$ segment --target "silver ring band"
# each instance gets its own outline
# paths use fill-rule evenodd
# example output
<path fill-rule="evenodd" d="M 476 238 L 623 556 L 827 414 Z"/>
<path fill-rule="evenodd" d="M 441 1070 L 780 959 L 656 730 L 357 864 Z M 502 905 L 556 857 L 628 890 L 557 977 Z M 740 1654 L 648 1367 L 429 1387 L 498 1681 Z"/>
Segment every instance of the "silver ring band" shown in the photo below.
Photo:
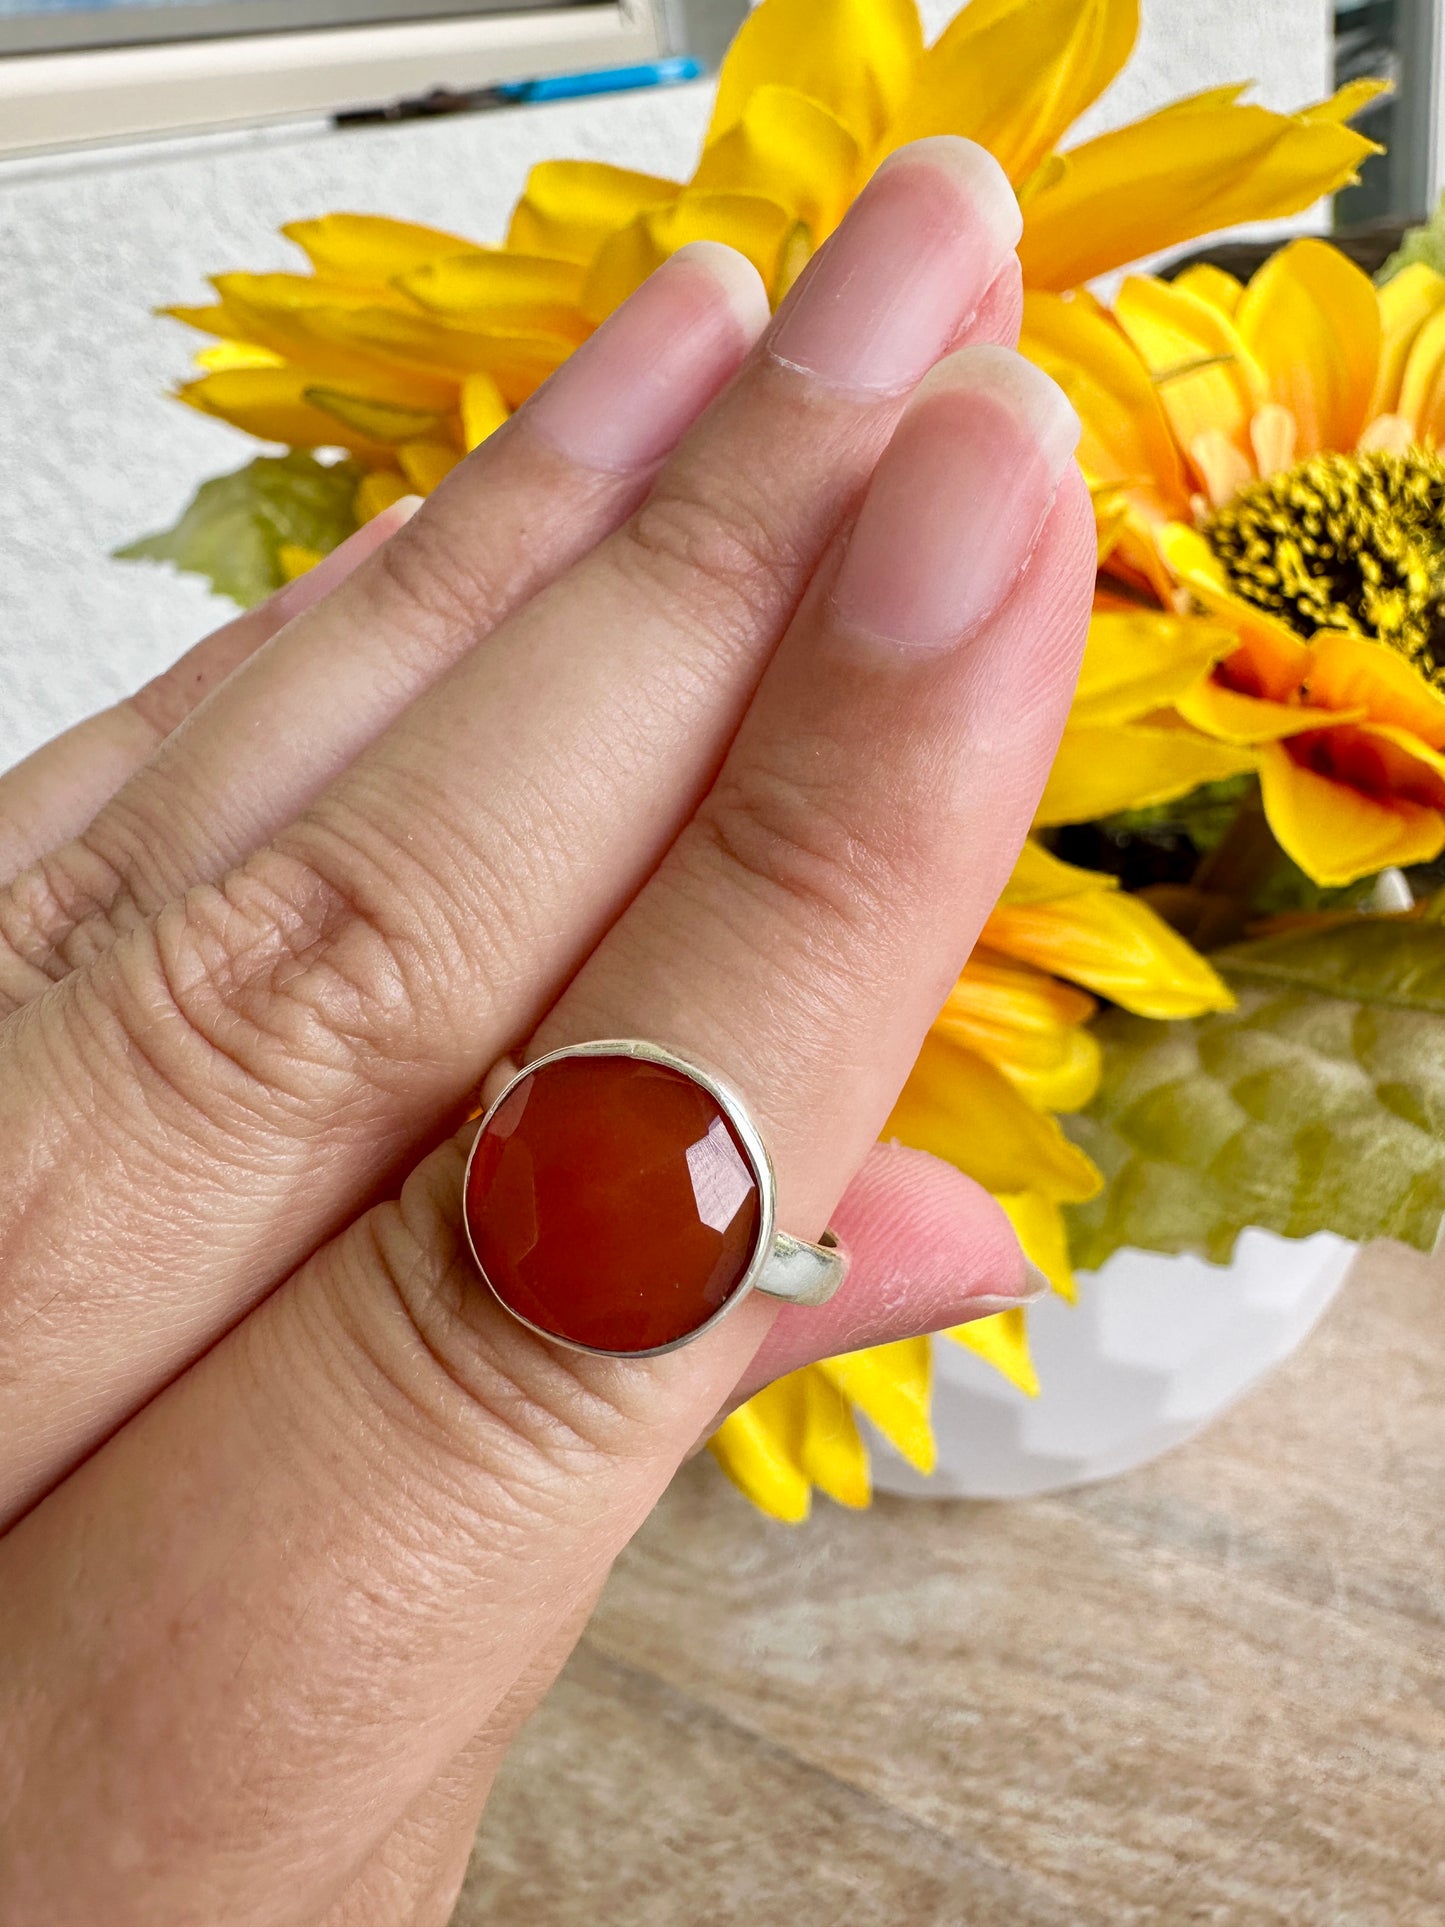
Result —
<path fill-rule="evenodd" d="M 822 1306 L 834 1296 L 846 1276 L 847 1256 L 832 1230 L 824 1232 L 816 1244 L 797 1239 L 785 1233 L 775 1233 L 771 1252 L 754 1283 L 754 1289 L 781 1302 L 802 1306 Z"/>

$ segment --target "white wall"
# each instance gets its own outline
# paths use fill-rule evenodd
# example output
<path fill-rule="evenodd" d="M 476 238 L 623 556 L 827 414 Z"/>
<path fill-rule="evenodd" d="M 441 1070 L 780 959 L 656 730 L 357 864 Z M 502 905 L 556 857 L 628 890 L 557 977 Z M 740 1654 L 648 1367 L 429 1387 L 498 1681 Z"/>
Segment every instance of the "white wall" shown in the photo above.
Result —
<path fill-rule="evenodd" d="M 83 164 L 26 163 L 0 169 L 0 766 L 142 680 L 229 612 L 192 577 L 107 559 L 117 543 L 173 520 L 199 481 L 249 458 L 246 439 L 163 398 L 166 386 L 185 371 L 193 335 L 149 314 L 160 303 L 202 299 L 208 271 L 291 265 L 292 251 L 274 232 L 279 222 L 342 207 L 391 213 L 495 239 L 530 163 L 553 154 L 602 157 L 673 175 L 689 171 L 708 108 L 708 89 L 698 88 L 345 134 L 270 134 L 177 152 L 156 148 Z M 1325 91 L 1328 71 L 1327 0 L 1144 0 L 1146 26 L 1132 66 L 1084 123 L 1090 133 L 1181 93 L 1253 76 L 1266 103 L 1293 107 Z M 934 31 L 955 9 L 936 0 L 923 9 Z"/>

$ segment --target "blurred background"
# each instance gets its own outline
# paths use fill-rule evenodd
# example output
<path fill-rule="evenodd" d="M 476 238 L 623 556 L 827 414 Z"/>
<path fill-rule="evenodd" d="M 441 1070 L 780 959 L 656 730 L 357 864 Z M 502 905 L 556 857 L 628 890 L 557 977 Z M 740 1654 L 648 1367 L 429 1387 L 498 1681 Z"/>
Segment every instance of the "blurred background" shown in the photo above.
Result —
<path fill-rule="evenodd" d="M 688 171 L 707 117 L 710 71 L 745 9 L 745 0 L 138 0 L 0 0 L 0 483 L 9 511 L 0 584 L 0 764 L 139 681 L 226 612 L 196 579 L 107 559 L 119 542 L 172 520 L 202 478 L 244 460 L 244 438 L 164 398 L 187 364 L 193 338 L 150 312 L 161 303 L 201 300 L 208 272 L 292 265 L 278 223 L 342 207 L 387 213 L 495 239 L 532 161 L 549 156 L 597 156 L 669 175 Z M 1135 59 L 1074 133 L 1080 139 L 1182 93 L 1251 76 L 1264 103 L 1289 108 L 1327 92 L 1335 73 L 1390 70 L 1399 88 L 1365 126 L 1393 143 L 1338 212 L 1348 222 L 1422 213 L 1439 185 L 1439 22 L 1429 0 L 1268 0 L 1154 0 Z M 465 96 L 503 83 L 621 68 L 632 72 L 618 91 L 498 108 L 494 95 L 464 112 Z M 952 0 L 924 0 L 925 25 L 935 33 L 955 9 Z M 638 84 L 688 73 L 677 57 L 691 57 L 700 77 L 679 85 Z"/>

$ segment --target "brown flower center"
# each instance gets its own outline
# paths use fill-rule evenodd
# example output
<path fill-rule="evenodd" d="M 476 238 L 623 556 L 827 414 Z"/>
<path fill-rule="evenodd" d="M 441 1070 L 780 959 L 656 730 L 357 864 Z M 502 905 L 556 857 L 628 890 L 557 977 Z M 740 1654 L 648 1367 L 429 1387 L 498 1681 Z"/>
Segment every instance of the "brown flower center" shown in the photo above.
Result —
<path fill-rule="evenodd" d="M 1308 637 L 1321 628 L 1344 630 L 1380 641 L 1409 659 L 1434 687 L 1445 693 L 1445 459 L 1418 447 L 1405 453 L 1322 454 L 1245 487 L 1207 518 L 1201 530 L 1226 570 L 1236 593 Z"/>

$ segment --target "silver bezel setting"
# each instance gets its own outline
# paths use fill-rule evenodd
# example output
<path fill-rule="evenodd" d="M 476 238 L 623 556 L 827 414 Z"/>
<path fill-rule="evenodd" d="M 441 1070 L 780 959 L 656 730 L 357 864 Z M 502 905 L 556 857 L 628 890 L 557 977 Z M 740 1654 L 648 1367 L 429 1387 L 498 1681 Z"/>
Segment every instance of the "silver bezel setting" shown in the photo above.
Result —
<path fill-rule="evenodd" d="M 641 1039 L 609 1039 L 562 1047 L 533 1059 L 511 1078 L 481 1117 L 466 1161 L 462 1194 L 462 1220 L 467 1246 L 478 1272 L 495 1301 L 511 1317 L 551 1343 L 587 1355 L 618 1359 L 645 1359 L 667 1355 L 694 1341 L 712 1328 L 753 1291 L 773 1252 L 775 1240 L 776 1180 L 770 1156 L 738 1090 L 720 1074 L 682 1054 Z M 739 1283 L 706 1322 L 668 1343 L 645 1350 L 614 1351 L 585 1345 L 539 1326 L 509 1305 L 491 1280 L 474 1246 L 466 1206 L 472 1166 L 480 1140 L 492 1118 L 516 1087 L 549 1063 L 576 1057 L 618 1057 L 652 1063 L 676 1071 L 702 1087 L 719 1106 L 741 1144 L 759 1190 L 759 1221 L 752 1255 Z"/>

